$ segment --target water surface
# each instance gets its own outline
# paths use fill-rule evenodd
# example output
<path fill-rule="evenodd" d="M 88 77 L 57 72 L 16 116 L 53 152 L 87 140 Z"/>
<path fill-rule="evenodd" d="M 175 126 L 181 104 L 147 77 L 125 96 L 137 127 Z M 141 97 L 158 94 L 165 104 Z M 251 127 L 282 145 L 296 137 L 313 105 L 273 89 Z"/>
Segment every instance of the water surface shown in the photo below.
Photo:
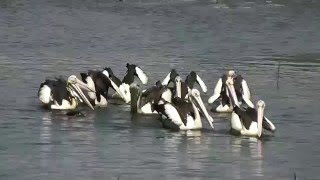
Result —
<path fill-rule="evenodd" d="M 317 179 L 319 175 L 320 147 L 319 116 L 320 40 L 320 5 L 319 1 L 285 0 L 270 1 L 244 0 L 237 1 L 233 0 L 126 0 L 122 2 L 107 0 L 86 1 L 82 0 L 51 0 L 35 1 L 12 0 L 0 2 L 0 92 L 1 96 L 0 109 L 0 179 L 7 179 L 158 179 L 293 179 L 296 172 L 298 179 Z M 155 117 L 131 116 L 127 105 L 111 105 L 106 108 L 93 111 L 84 108 L 85 117 L 66 117 L 57 112 L 42 110 L 37 97 L 38 86 L 47 77 L 77 75 L 83 71 L 110 66 L 118 77 L 124 77 L 126 62 L 138 64 L 149 76 L 149 86 L 158 80 L 162 80 L 171 68 L 176 68 L 184 78 L 192 70 L 198 72 L 209 88 L 209 92 L 201 95 L 205 102 L 213 92 L 214 85 L 221 74 L 229 68 L 234 68 L 245 77 L 252 91 L 254 102 L 262 98 L 266 103 L 266 114 L 278 128 L 276 133 L 263 139 L 235 137 L 229 134 L 229 116 L 211 113 L 215 120 L 215 128 L 213 132 L 205 122 L 203 131 L 187 132 L 173 132 L 162 129 Z M 280 63 L 279 79 L 277 72 Z"/>

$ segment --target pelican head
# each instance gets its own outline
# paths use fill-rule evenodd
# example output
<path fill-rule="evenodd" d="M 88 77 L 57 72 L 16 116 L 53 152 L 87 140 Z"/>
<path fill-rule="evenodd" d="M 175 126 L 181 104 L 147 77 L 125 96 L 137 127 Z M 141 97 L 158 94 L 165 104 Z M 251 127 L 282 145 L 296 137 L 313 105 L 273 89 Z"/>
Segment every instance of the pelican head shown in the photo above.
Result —
<path fill-rule="evenodd" d="M 89 87 L 75 76 L 76 75 L 70 75 L 67 81 L 67 86 L 70 88 L 68 88 L 71 94 L 77 98 L 82 102 L 83 101 L 92 109 L 94 109 L 90 102 L 89 101 L 83 93 L 81 89 L 82 88 L 86 90 L 91 92 L 95 92 L 95 90 L 94 90 Z"/>
<path fill-rule="evenodd" d="M 213 119 L 209 114 L 207 111 L 206 107 L 205 107 L 203 102 L 201 98 L 199 90 L 195 89 L 193 89 L 189 92 L 189 96 L 191 103 L 196 102 L 195 105 L 198 106 L 199 110 L 202 111 L 202 112 L 205 116 L 209 123 L 212 128 L 214 128 L 213 123 Z"/>
<path fill-rule="evenodd" d="M 200 93 L 199 90 L 196 89 L 192 89 L 191 91 L 191 95 L 195 97 L 200 97 Z"/>
<path fill-rule="evenodd" d="M 257 103 L 257 107 L 259 108 L 260 107 L 264 109 L 265 107 L 265 102 L 263 100 L 259 100 Z"/>
<path fill-rule="evenodd" d="M 180 84 L 182 80 L 180 76 L 176 76 L 175 78 L 175 82 L 178 83 L 180 82 Z"/>
<path fill-rule="evenodd" d="M 77 77 L 75 75 L 71 75 L 70 77 L 69 75 L 67 82 L 68 80 L 68 83 L 72 84 L 76 84 L 77 82 Z"/>
<path fill-rule="evenodd" d="M 227 74 L 228 77 L 235 78 L 236 76 L 236 72 L 233 70 L 229 70 Z"/>
<path fill-rule="evenodd" d="M 258 132 L 258 136 L 260 137 L 262 133 L 262 125 L 264 114 L 265 102 L 263 100 L 259 100 L 257 103 L 257 116 Z"/>

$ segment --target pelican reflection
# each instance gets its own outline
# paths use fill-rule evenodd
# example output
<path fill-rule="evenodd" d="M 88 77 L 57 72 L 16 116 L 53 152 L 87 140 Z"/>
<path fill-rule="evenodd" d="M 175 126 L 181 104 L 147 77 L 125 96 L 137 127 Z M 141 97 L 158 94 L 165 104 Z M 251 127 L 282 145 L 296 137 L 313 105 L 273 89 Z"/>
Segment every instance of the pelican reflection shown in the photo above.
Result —
<path fill-rule="evenodd" d="M 263 162 L 262 145 L 262 141 L 259 139 L 252 137 L 235 137 L 231 138 L 231 147 L 233 159 L 236 159 L 235 163 L 233 163 L 232 168 L 233 177 L 236 179 L 239 179 L 251 177 L 263 176 L 263 170 L 262 166 Z M 245 161 L 246 166 L 242 166 Z M 249 168 L 245 170 L 244 169 L 244 168 Z"/>

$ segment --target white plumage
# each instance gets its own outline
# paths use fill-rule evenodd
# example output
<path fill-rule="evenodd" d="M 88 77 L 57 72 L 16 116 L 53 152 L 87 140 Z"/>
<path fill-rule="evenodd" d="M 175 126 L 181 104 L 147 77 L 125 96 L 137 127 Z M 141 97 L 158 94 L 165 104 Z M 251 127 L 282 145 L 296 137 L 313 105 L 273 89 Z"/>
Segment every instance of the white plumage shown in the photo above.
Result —
<path fill-rule="evenodd" d="M 140 79 L 143 84 L 147 84 L 148 80 L 148 78 L 146 74 L 138 67 L 136 67 L 135 70 L 136 70 L 136 74 L 137 74 L 139 79 Z"/>
<path fill-rule="evenodd" d="M 258 129 L 258 125 L 257 122 L 251 122 L 249 129 L 246 129 L 241 122 L 240 118 L 237 114 L 233 112 L 231 116 L 231 128 L 236 131 L 238 131 L 241 135 L 248 136 L 257 136 Z"/>
<path fill-rule="evenodd" d="M 42 87 L 41 88 L 39 92 L 39 98 L 42 103 L 46 104 L 50 103 L 51 99 L 52 99 L 51 95 L 51 91 L 50 87 L 49 87 L 46 85 L 45 85 Z"/>
<path fill-rule="evenodd" d="M 163 92 L 162 96 L 161 94 L 162 99 L 163 99 L 167 102 L 171 102 L 172 97 L 172 93 L 170 89 L 166 89 L 165 92 Z"/>
<path fill-rule="evenodd" d="M 188 115 L 187 118 L 186 129 L 193 129 L 195 126 L 195 122 L 196 122 L 192 116 Z M 199 126 L 197 127 L 202 127 L 202 124 Z"/>
<path fill-rule="evenodd" d="M 77 104 L 78 104 L 74 98 L 73 100 L 72 98 L 71 103 L 68 101 L 64 99 L 63 98 L 62 103 L 60 106 L 57 102 L 58 101 L 54 101 L 54 104 L 51 105 L 51 109 L 57 109 L 61 110 L 72 109 L 76 108 Z"/>
<path fill-rule="evenodd" d="M 201 99 L 199 90 L 193 89 L 189 92 L 189 101 L 191 102 L 183 102 L 179 101 L 174 104 L 174 105 L 170 103 L 166 102 L 164 105 L 164 111 L 159 108 L 161 114 L 164 114 L 168 117 L 163 119 L 163 123 L 165 124 L 171 121 L 173 123 L 178 126 L 180 130 L 190 130 L 201 129 L 202 127 L 201 117 L 199 111 L 201 111 L 208 121 L 211 127 L 214 128 L 212 122 L 213 124 L 213 119 L 208 113 Z M 190 106 L 184 103 L 191 103 L 192 107 L 191 109 Z M 183 119 L 181 118 L 185 117 L 186 122 L 184 123 Z M 180 112 L 184 114 L 181 114 L 177 111 L 181 110 L 183 111 Z M 179 109 L 179 108 L 183 108 L 184 109 Z M 183 99 L 180 100 L 184 101 Z"/>
<path fill-rule="evenodd" d="M 204 92 L 206 93 L 207 91 L 207 87 L 200 77 L 197 75 L 197 81 L 199 84 L 203 91 Z"/>
<path fill-rule="evenodd" d="M 165 78 L 162 83 L 162 85 L 168 85 L 168 84 L 170 80 L 171 71 L 169 74 L 168 72 L 168 74 Z"/>
<path fill-rule="evenodd" d="M 222 86 L 222 80 L 220 77 L 215 87 L 213 95 L 208 99 L 208 103 L 210 103 L 210 104 L 214 102 L 214 101 L 220 97 L 221 90 Z"/>
<path fill-rule="evenodd" d="M 96 98 L 95 101 L 95 105 L 99 107 L 107 107 L 108 103 L 107 99 L 103 96 L 101 94 L 100 97 L 100 103 Z"/>
<path fill-rule="evenodd" d="M 103 70 L 102 73 L 108 78 L 109 78 L 109 74 L 107 70 Z"/>
<path fill-rule="evenodd" d="M 90 76 L 87 76 L 86 78 L 87 86 L 93 90 L 95 90 L 95 84 L 93 80 Z M 96 93 L 94 92 L 88 92 L 88 94 L 91 100 L 92 99 L 96 99 Z"/>
<path fill-rule="evenodd" d="M 180 116 L 178 112 L 175 107 L 171 104 L 170 103 L 166 103 L 164 106 L 166 115 L 168 115 L 168 118 L 175 124 L 179 126 L 184 125 Z"/>
<path fill-rule="evenodd" d="M 122 97 L 126 103 L 129 103 L 131 100 L 130 86 L 128 84 L 122 83 L 119 87 L 119 91 L 121 92 L 120 96 L 122 96 Z"/>
<path fill-rule="evenodd" d="M 150 102 L 148 103 L 143 106 L 142 106 L 140 111 L 144 114 L 157 114 L 157 112 L 156 111 L 152 111 L 151 104 Z"/>

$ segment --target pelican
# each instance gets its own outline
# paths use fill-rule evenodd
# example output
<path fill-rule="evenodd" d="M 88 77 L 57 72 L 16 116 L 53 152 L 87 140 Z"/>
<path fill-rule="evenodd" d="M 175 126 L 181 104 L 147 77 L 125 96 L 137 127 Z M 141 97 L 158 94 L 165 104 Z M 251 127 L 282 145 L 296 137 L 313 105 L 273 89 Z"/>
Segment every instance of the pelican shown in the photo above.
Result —
<path fill-rule="evenodd" d="M 194 130 L 202 128 L 202 123 L 200 114 L 198 108 L 200 109 L 208 121 L 211 127 L 213 128 L 213 119 L 208 113 L 204 105 L 200 96 L 200 92 L 196 89 L 191 89 L 188 96 L 189 102 L 188 102 L 181 98 L 177 97 L 174 98 L 172 103 L 166 102 L 162 104 L 158 104 L 154 105 L 155 110 L 159 112 L 159 114 L 163 116 L 162 122 L 164 127 L 176 130 Z"/>
<path fill-rule="evenodd" d="M 131 100 L 131 112 L 133 113 L 146 114 L 156 114 L 158 113 L 153 107 L 154 104 L 163 103 L 163 101 L 170 102 L 172 98 L 172 94 L 170 90 L 166 87 L 162 85 L 160 81 L 157 81 L 155 85 L 143 91 L 140 90 L 139 86 L 135 85 L 137 84 L 133 84 L 130 86 Z"/>
<path fill-rule="evenodd" d="M 66 82 L 63 78 L 56 78 L 55 80 L 51 80 L 47 79 L 45 82 L 41 83 L 40 87 L 38 91 L 38 95 L 39 99 L 44 107 L 47 107 L 51 109 L 58 109 L 63 110 L 70 109 L 74 109 L 77 107 L 79 103 L 84 101 L 91 109 L 94 109 L 90 102 L 89 101 L 83 93 L 81 89 L 82 88 L 89 91 L 94 92 L 94 90 L 93 90 L 85 84 L 74 75 L 71 75 Z"/>
<path fill-rule="evenodd" d="M 240 103 L 244 102 L 246 104 L 250 107 L 253 108 L 254 106 L 250 99 L 251 98 L 250 91 L 248 87 L 247 82 L 243 79 L 241 75 L 236 75 L 235 71 L 234 70 L 230 70 L 227 74 L 225 74 L 221 77 L 219 79 L 216 85 L 214 90 L 214 94 L 208 99 L 208 103 L 211 104 L 219 98 L 221 98 L 220 105 L 214 109 L 214 111 L 219 112 L 232 112 L 233 108 L 230 103 L 230 97 L 226 87 L 226 83 L 227 79 L 231 78 L 234 82 L 234 85 L 237 96 L 240 101 Z"/>
<path fill-rule="evenodd" d="M 128 103 L 131 101 L 130 85 L 133 83 L 134 83 L 134 76 L 137 76 L 143 84 L 147 84 L 148 80 L 148 78 L 141 68 L 133 64 L 126 63 L 127 70 L 126 74 L 121 83 L 119 87 L 120 95 L 125 102 Z"/>
<path fill-rule="evenodd" d="M 108 104 L 108 100 L 107 102 L 109 87 L 110 87 L 116 91 L 117 92 L 121 94 L 119 87 L 121 83 L 121 81 L 115 76 L 110 68 L 106 67 L 101 71 L 93 70 L 89 70 L 88 73 L 80 73 L 83 82 L 87 84 L 88 87 L 95 90 L 95 94 L 94 92 L 88 92 L 91 102 L 94 106 L 102 107 L 106 107 Z"/>
<path fill-rule="evenodd" d="M 273 132 L 276 130 L 276 129 L 273 123 L 268 119 L 264 116 L 265 102 L 261 100 L 260 99 L 257 103 L 257 109 L 252 108 L 248 107 L 245 109 L 239 107 L 239 103 L 236 94 L 235 89 L 233 86 L 233 81 L 230 79 L 227 80 L 227 85 L 229 90 L 232 97 L 232 101 L 234 106 L 232 114 L 230 124 L 231 122 L 231 132 L 246 136 L 249 136 L 260 137 L 262 133 L 263 129 Z"/>
<path fill-rule="evenodd" d="M 194 89 L 193 88 L 196 81 L 200 86 L 203 92 L 206 93 L 207 91 L 207 87 L 203 80 L 195 73 L 197 72 L 191 71 L 187 77 L 186 76 L 185 82 L 190 89 Z"/>
<path fill-rule="evenodd" d="M 165 78 L 162 82 L 162 85 L 164 85 L 168 86 L 170 82 L 174 82 L 175 79 L 178 75 L 179 77 L 179 75 L 175 69 L 172 69 Z"/>
<path fill-rule="evenodd" d="M 197 72 L 191 71 L 187 76 L 184 82 L 182 80 L 181 83 L 181 97 L 188 99 L 188 97 L 187 96 L 189 91 L 194 88 L 194 84 L 197 82 L 200 86 L 203 92 L 207 93 L 207 87 L 204 82 L 200 77 L 200 76 L 195 73 Z M 168 86 L 170 82 L 174 82 L 176 80 L 175 78 L 179 76 L 175 69 L 172 69 L 168 75 L 165 78 L 162 83 L 164 85 Z"/>

